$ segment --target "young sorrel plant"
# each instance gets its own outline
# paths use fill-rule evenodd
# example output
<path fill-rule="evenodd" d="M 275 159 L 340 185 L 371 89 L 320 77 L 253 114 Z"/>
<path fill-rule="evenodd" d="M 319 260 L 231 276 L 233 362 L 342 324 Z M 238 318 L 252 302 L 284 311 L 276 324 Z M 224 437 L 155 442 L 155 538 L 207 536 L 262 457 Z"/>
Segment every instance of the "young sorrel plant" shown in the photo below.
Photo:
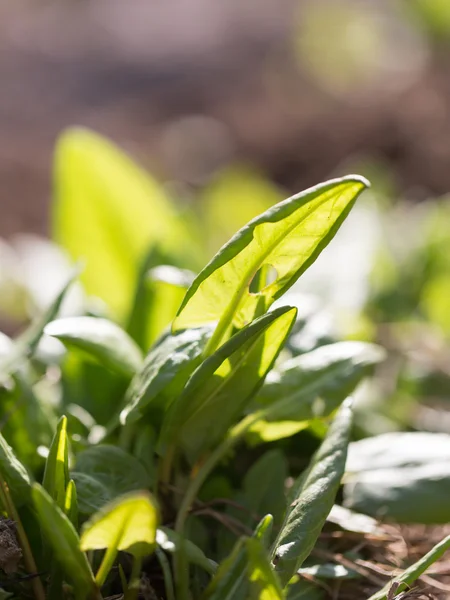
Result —
<path fill-rule="evenodd" d="M 57 317 L 74 277 L 66 284 L 48 311 L 16 340 L 3 339 L 1 358 L 3 433 L 0 437 L 0 499 L 4 515 L 17 524 L 17 551 L 25 560 L 15 568 L 20 575 L 5 581 L 4 588 L 22 598 L 96 600 L 106 597 L 188 599 L 292 598 L 310 593 L 299 569 L 310 554 L 332 508 L 344 472 L 352 422 L 351 400 L 345 400 L 383 354 L 377 346 L 359 342 L 335 342 L 302 354 L 287 350 L 290 336 L 303 328 L 295 306 L 274 306 L 330 242 L 368 182 L 357 175 L 331 180 L 272 206 L 241 229 L 193 279 L 184 269 L 193 265 L 199 245 L 186 252 L 194 237 L 153 181 L 105 141 L 86 131 L 67 133 L 57 148 L 55 217 L 56 237 L 74 259 L 86 260 L 81 277 L 87 292 L 103 298 L 107 304 L 101 315 L 86 304 L 76 315 Z M 323 441 L 300 473 L 288 463 L 293 454 L 306 458 L 302 446 L 283 446 L 293 434 L 311 426 L 322 432 Z M 286 493 L 288 475 L 298 476 Z M 204 517 L 214 518 L 215 526 L 207 528 Z M 275 443 L 265 452 L 264 441 Z M 402 581 L 411 582 L 411 572 Z"/>

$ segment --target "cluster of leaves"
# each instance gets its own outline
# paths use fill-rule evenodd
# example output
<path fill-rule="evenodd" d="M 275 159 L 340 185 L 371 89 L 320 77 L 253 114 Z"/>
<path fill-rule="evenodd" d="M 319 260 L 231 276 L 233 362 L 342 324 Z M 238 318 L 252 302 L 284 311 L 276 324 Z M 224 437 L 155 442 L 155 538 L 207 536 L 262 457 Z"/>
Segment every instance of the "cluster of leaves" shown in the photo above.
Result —
<path fill-rule="evenodd" d="M 300 339 L 308 323 L 295 307 L 279 301 L 313 262 L 338 231 L 367 182 L 357 175 L 331 180 L 272 206 L 238 231 L 195 277 L 186 269 L 195 268 L 203 253 L 191 214 L 179 215 L 155 182 L 106 141 L 89 132 L 76 130 L 64 134 L 56 153 L 54 221 L 55 238 L 73 259 L 84 259 L 84 265 L 66 283 L 46 311 L 17 339 L 1 337 L 0 358 L 2 433 L 0 437 L 0 500 L 5 517 L 15 521 L 24 569 L 5 578 L 5 597 L 90 600 L 115 595 L 129 600 L 155 593 L 170 600 L 316 597 L 319 592 L 302 578 L 302 567 L 314 547 L 335 502 L 344 473 L 352 425 L 351 395 L 362 378 L 383 358 L 383 351 L 373 344 L 355 341 L 319 343 L 305 352 Z M 450 545 L 449 538 L 399 579 L 400 586 L 409 584 Z M 80 277 L 84 296 L 67 316 L 67 305 Z M 206 516 L 216 520 L 215 527 L 205 527 Z M 311 440 L 321 440 L 311 457 Z M 383 589 L 375 598 L 385 598 L 389 590 Z"/>

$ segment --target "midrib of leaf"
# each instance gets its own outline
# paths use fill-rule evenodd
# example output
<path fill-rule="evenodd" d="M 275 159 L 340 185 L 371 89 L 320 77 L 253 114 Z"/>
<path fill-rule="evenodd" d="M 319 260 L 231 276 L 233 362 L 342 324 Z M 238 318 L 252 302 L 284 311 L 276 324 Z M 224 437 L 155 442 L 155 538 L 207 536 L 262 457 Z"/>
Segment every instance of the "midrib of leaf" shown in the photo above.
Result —
<path fill-rule="evenodd" d="M 189 422 L 206 404 L 209 404 L 214 397 L 219 394 L 228 383 L 232 382 L 234 377 L 238 374 L 239 369 L 243 362 L 247 359 L 248 355 L 252 350 L 261 337 L 257 333 L 253 342 L 249 345 L 247 353 L 246 351 L 233 367 L 229 375 L 224 377 L 222 381 L 205 399 L 192 413 L 186 421 L 185 423 Z M 264 329 L 262 329 L 263 335 L 275 321 L 273 321 Z M 225 360 L 229 360 L 232 355 L 226 358 Z M 217 371 L 217 368 L 213 374 Z M 218 370 L 221 365 L 219 365 Z"/>
<path fill-rule="evenodd" d="M 233 296 L 229 304 L 227 309 L 223 314 L 214 332 L 206 346 L 204 352 L 205 357 L 209 356 L 219 347 L 226 332 L 231 323 L 248 286 L 258 270 L 283 239 L 287 237 L 309 217 L 312 211 L 308 211 L 297 221 L 296 221 L 288 228 L 275 237 L 274 241 L 266 247 L 266 250 L 253 261 L 242 278 L 243 283 Z M 323 204 L 330 201 L 330 197 L 326 196 L 322 201 L 318 203 L 314 210 L 318 210 Z M 269 225 L 270 221 L 257 224 L 253 231 L 253 239 L 255 239 L 254 233 L 259 226 Z M 343 193 L 342 190 L 335 199 L 334 205 Z M 259 247 L 261 247 L 259 240 L 258 243 Z M 260 291 L 259 293 L 254 296 L 260 295 Z M 232 260 L 237 257 L 233 257 Z"/>

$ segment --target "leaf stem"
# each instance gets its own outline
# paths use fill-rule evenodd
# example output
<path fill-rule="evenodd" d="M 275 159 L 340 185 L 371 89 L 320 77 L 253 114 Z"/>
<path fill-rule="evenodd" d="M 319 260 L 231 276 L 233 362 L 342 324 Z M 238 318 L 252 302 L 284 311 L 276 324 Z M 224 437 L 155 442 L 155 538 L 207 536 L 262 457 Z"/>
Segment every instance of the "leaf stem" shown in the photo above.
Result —
<path fill-rule="evenodd" d="M 9 518 L 15 522 L 17 527 L 17 533 L 20 545 L 22 549 L 25 566 L 29 574 L 37 575 L 31 579 L 32 582 L 33 592 L 36 600 L 45 600 L 45 591 L 40 576 L 37 576 L 38 571 L 31 549 L 30 545 L 18 513 L 10 494 L 8 485 L 0 475 L 0 499 L 7 513 Z"/>
<path fill-rule="evenodd" d="M 108 574 L 112 567 L 118 553 L 117 546 L 114 544 L 107 548 L 100 566 L 95 577 L 96 582 L 99 588 L 101 588 L 105 582 Z"/>
<path fill-rule="evenodd" d="M 156 557 L 161 567 L 163 574 L 164 579 L 166 596 L 167 600 L 175 600 L 175 594 L 173 580 L 171 571 L 169 563 L 165 554 L 158 546 L 155 551 Z"/>
<path fill-rule="evenodd" d="M 140 584 L 140 579 L 142 564 L 142 557 L 134 556 L 133 562 L 132 569 L 128 585 L 128 589 L 125 596 L 125 600 L 137 600 Z"/>
<path fill-rule="evenodd" d="M 227 453 L 245 434 L 254 422 L 261 418 L 262 410 L 245 417 L 232 429 L 228 435 L 222 442 L 210 455 L 200 468 L 195 477 L 191 482 L 187 489 L 176 518 L 175 530 L 183 540 L 185 522 L 191 507 L 201 487 L 208 476 L 219 462 Z M 180 600 L 189 600 L 189 593 L 187 588 L 186 571 L 188 567 L 186 554 L 182 543 L 180 543 L 180 550 L 175 553 L 174 561 L 175 571 L 175 578 L 177 590 L 177 598 Z"/>

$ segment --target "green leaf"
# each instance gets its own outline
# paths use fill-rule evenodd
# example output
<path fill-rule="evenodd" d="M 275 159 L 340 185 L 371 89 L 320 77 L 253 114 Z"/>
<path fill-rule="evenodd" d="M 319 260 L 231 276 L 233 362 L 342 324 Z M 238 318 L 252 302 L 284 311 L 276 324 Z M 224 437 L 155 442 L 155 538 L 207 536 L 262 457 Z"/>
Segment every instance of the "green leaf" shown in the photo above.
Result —
<path fill-rule="evenodd" d="M 256 527 L 253 535 L 256 539 L 260 540 L 264 548 L 269 548 L 273 528 L 274 520 L 273 516 L 270 514 L 266 514 L 261 520 Z"/>
<path fill-rule="evenodd" d="M 394 582 L 399 584 L 395 592 L 395 597 L 401 596 L 401 592 L 410 587 L 414 582 L 418 578 L 450 549 L 450 535 L 449 535 L 436 545 L 424 556 L 398 576 L 394 580 L 389 581 L 381 590 L 371 596 L 368 600 L 387 600 L 389 592 Z"/>
<path fill-rule="evenodd" d="M 207 587 L 201 600 L 236 600 L 242 598 L 242 586 L 246 587 L 245 577 L 247 568 L 248 560 L 246 548 L 246 538 L 242 538 L 238 540 L 231 553 L 220 565 L 215 575 Z"/>
<path fill-rule="evenodd" d="M 15 455 L 12 449 L 0 433 L 0 474 L 8 486 L 15 505 L 19 507 L 27 503 L 30 498 L 31 492 L 31 482 L 29 474 L 25 468 Z"/>
<path fill-rule="evenodd" d="M 139 263 L 153 243 L 159 246 L 172 256 L 178 257 L 184 266 L 189 266 L 193 244 L 160 185 L 111 143 L 101 136 L 84 129 L 74 128 L 66 131 L 59 139 L 55 154 L 54 177 L 55 196 L 52 213 L 54 239 L 75 259 L 84 259 L 87 266 L 81 278 L 88 293 L 99 297 L 105 301 L 117 317 L 124 318 L 130 307 Z"/>
<path fill-rule="evenodd" d="M 107 502 L 111 501 L 117 496 L 130 492 L 149 488 L 151 481 L 145 468 L 139 460 L 117 447 L 109 445 L 99 445 L 88 449 L 78 454 L 74 471 L 70 474 L 75 481 L 77 488 L 79 508 L 83 514 L 92 514 L 92 509 L 100 509 Z"/>
<path fill-rule="evenodd" d="M 134 422 L 150 411 L 164 412 L 170 404 L 181 392 L 188 378 L 200 362 L 203 350 L 211 334 L 211 328 L 201 328 L 188 330 L 174 335 L 168 335 L 152 348 L 145 359 L 143 367 L 134 377 L 126 393 L 125 405 L 119 418 L 122 424 Z"/>
<path fill-rule="evenodd" d="M 268 451 L 259 458 L 245 475 L 243 482 L 243 488 L 245 500 L 245 504 L 255 515 L 268 514 L 273 515 L 274 522 L 276 529 L 280 526 L 284 514 L 286 501 L 284 492 L 285 486 L 285 481 L 288 475 L 288 466 L 286 457 L 280 449 L 274 449 Z"/>
<path fill-rule="evenodd" d="M 340 579 L 338 580 L 360 578 L 361 574 L 340 564 L 330 563 L 321 563 L 323 564 L 318 564 L 300 568 L 297 573 L 302 576 L 308 576 L 321 579 Z"/>
<path fill-rule="evenodd" d="M 2 382 L 9 376 L 17 371 L 26 359 L 34 353 L 43 334 L 45 326 L 56 317 L 61 307 L 63 301 L 70 287 L 78 275 L 78 269 L 66 282 L 54 300 L 44 313 L 36 318 L 31 324 L 15 341 L 11 351 L 4 355 L 0 356 L 0 382 Z"/>
<path fill-rule="evenodd" d="M 46 462 L 43 480 L 43 487 L 60 508 L 64 509 L 66 498 L 66 489 L 69 482 L 68 456 L 69 452 L 67 430 L 67 418 L 63 415 L 58 423 L 55 435 L 52 442 Z"/>
<path fill-rule="evenodd" d="M 350 444 L 344 484 L 344 496 L 346 505 L 361 512 L 376 516 L 380 514 L 403 523 L 425 523 L 429 524 L 446 523 L 450 520 L 450 507 L 447 500 L 450 494 L 450 436 L 446 434 L 436 434 L 424 432 L 409 432 L 405 433 L 392 433 L 376 436 Z"/>
<path fill-rule="evenodd" d="M 331 510 L 345 469 L 345 464 L 352 421 L 352 410 L 348 400 L 340 408 L 321 446 L 311 460 L 310 465 L 293 486 L 292 501 L 289 507 L 282 527 L 273 547 L 273 560 L 284 587 L 310 553 L 316 542 L 327 517 Z"/>
<path fill-rule="evenodd" d="M 253 600 L 283 600 L 284 596 L 282 588 L 277 576 L 272 567 L 261 542 L 254 538 L 250 538 L 246 542 L 248 557 L 248 576 L 250 583 L 250 594 L 249 598 Z"/>
<path fill-rule="evenodd" d="M 291 581 L 286 589 L 287 595 L 287 600 L 321 600 L 325 597 L 325 592 L 322 588 L 311 583 L 302 578 L 295 581 Z"/>
<path fill-rule="evenodd" d="M 174 319 L 188 288 L 195 277 L 192 272 L 169 265 L 160 264 L 149 269 L 143 274 L 137 294 L 133 311 L 128 328 L 128 330 L 141 347 L 147 350 L 157 340 L 164 330 Z"/>
<path fill-rule="evenodd" d="M 34 483 L 32 492 L 34 504 L 40 525 L 46 540 L 53 549 L 54 557 L 60 564 L 68 581 L 70 581 L 83 598 L 94 592 L 96 587 L 95 581 L 86 556 L 80 548 L 80 540 L 76 531 L 70 521 L 47 493 L 39 484 Z"/>
<path fill-rule="evenodd" d="M 136 557 L 144 557 L 153 552 L 156 541 L 156 534 L 160 519 L 158 508 L 149 493 L 137 492 L 119 498 L 106 506 L 87 521 L 83 527 L 80 544 L 83 551 L 110 548 L 128 552 Z"/>
<path fill-rule="evenodd" d="M 202 568 L 211 575 L 215 573 L 217 569 L 217 564 L 212 560 L 207 558 L 203 551 L 196 545 L 188 539 L 181 541 L 181 536 L 174 531 L 166 527 L 161 527 L 157 530 L 156 537 L 156 542 L 164 551 L 174 555 L 178 551 L 180 543 L 184 543 L 184 550 L 190 563 L 198 566 Z"/>
<path fill-rule="evenodd" d="M 262 383 L 267 373 L 271 368 L 289 333 L 296 317 L 296 308 L 282 307 L 259 318 L 239 332 L 211 356 L 203 362 L 191 377 L 179 398 L 174 402 L 163 425 L 159 447 L 163 450 L 170 444 L 175 444 L 183 449 L 189 460 L 194 461 L 201 452 L 209 448 L 226 434 L 229 428 L 243 412 L 249 400 Z"/>
<path fill-rule="evenodd" d="M 334 236 L 359 195 L 369 185 L 365 179 L 355 176 L 350 176 L 346 178 L 331 180 L 281 202 L 247 224 L 223 247 L 197 277 L 186 295 L 173 325 L 174 331 L 208 323 L 220 322 L 208 349 L 210 353 L 219 346 L 231 326 L 242 327 L 267 310 L 275 299 L 280 298 L 313 262 Z M 253 278 L 265 264 L 276 270 L 276 279 L 271 283 L 266 280 L 258 293 L 251 293 L 249 288 Z"/>
<path fill-rule="evenodd" d="M 64 506 L 64 512 L 76 529 L 78 529 L 78 506 L 76 486 L 74 480 L 70 479 L 67 486 L 65 499 Z"/>
<path fill-rule="evenodd" d="M 305 354 L 287 360 L 269 374 L 257 398 L 258 403 L 265 405 L 282 400 L 277 411 L 271 417 L 271 421 L 307 421 L 313 418 L 329 416 L 355 388 L 362 378 L 368 374 L 371 368 L 385 358 L 384 349 L 372 344 L 353 341 L 344 341 L 320 347 Z"/>
<path fill-rule="evenodd" d="M 143 357 L 139 348 L 126 332 L 113 322 L 106 319 L 84 316 L 59 319 L 48 324 L 45 328 L 45 334 L 57 338 L 69 348 L 79 348 L 94 358 L 101 364 L 110 369 L 131 377 L 143 367 Z"/>

